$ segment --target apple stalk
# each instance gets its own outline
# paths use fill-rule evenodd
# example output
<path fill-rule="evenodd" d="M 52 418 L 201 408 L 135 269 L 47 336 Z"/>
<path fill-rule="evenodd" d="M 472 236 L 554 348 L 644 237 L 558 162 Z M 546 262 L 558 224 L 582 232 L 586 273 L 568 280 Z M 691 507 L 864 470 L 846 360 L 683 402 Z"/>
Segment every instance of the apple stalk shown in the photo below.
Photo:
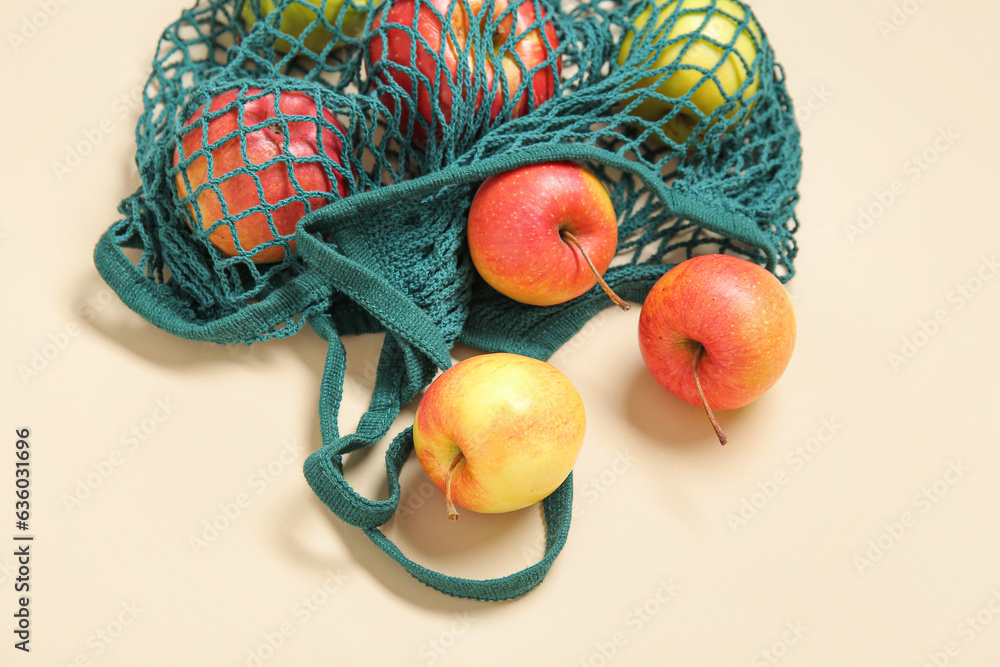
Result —
<path fill-rule="evenodd" d="M 728 439 L 715 417 L 713 412 L 706 398 L 700 382 L 698 368 L 702 355 L 704 351 L 704 347 L 701 343 L 697 343 L 693 358 L 693 371 L 695 387 L 712 425 L 721 444 L 723 445 L 727 444 Z"/>
<path fill-rule="evenodd" d="M 445 488 L 446 503 L 448 512 L 448 519 L 451 521 L 457 521 L 459 517 L 456 507 L 452 499 L 452 480 L 454 471 L 459 464 L 465 460 L 464 453 L 460 452 L 453 460 L 451 464 L 446 477 Z"/>
<path fill-rule="evenodd" d="M 596 268 L 585 249 L 576 236 L 567 231 L 563 230 L 560 235 L 578 248 L 588 266 L 596 278 L 598 283 L 611 300 L 624 311 L 630 310 L 630 305 L 618 296 L 609 286 Z"/>

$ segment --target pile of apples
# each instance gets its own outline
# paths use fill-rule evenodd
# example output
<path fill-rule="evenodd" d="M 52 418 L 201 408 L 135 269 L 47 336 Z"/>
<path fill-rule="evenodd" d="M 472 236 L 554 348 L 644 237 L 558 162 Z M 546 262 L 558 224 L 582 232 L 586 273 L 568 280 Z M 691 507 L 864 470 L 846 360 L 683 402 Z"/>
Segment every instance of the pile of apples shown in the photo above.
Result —
<path fill-rule="evenodd" d="M 581 448 L 586 422 L 581 398 L 566 377 L 547 363 L 507 353 L 478 355 L 454 365 L 434 380 L 419 403 L 413 429 L 415 450 L 424 470 L 445 495 L 451 519 L 458 518 L 454 503 L 479 512 L 503 512 L 532 505 L 550 495 L 570 473 Z M 791 300 L 777 277 L 757 264 L 728 254 L 695 255 L 671 268 L 653 286 L 642 303 L 638 329 L 639 348 L 646 367 L 663 387 L 686 402 L 703 407 L 722 445 L 728 441 L 712 410 L 741 408 L 760 397 L 778 381 L 790 361 L 796 337 L 796 321 Z M 471 204 L 467 229 L 469 250 L 478 273 L 496 290 L 519 302 L 540 307 L 564 303 L 600 285 L 615 303 L 627 311 L 630 307 L 602 280 L 617 246 L 617 218 L 608 191 L 592 172 L 577 164 L 560 162 L 532 165 L 490 177 L 480 186 Z"/>
<path fill-rule="evenodd" d="M 471 95 L 492 124 L 528 114 L 554 96 L 562 66 L 558 38 L 541 5 L 529 0 L 462 0 L 387 0 L 364 35 L 366 3 L 343 4 L 343 0 L 299 0 L 266 20 L 316 54 L 343 47 L 323 25 L 362 40 L 370 76 L 410 93 L 409 103 L 396 111 L 399 98 L 385 93 L 382 102 L 417 149 L 446 132 L 462 132 L 451 112 L 455 96 Z M 263 264 L 281 262 L 294 252 L 295 225 L 307 213 L 347 195 L 346 133 L 340 122 L 305 91 L 286 90 L 277 94 L 246 87 L 220 93 L 194 112 L 180 130 L 173 158 L 176 188 L 192 229 L 204 234 L 221 254 Z M 458 363 L 435 378 L 420 400 L 413 427 L 414 448 L 422 467 L 445 495 L 449 518 L 457 518 L 457 505 L 476 512 L 505 512 L 527 507 L 547 497 L 569 476 L 583 444 L 586 418 L 581 396 L 562 372 L 546 362 L 513 354 L 482 354 Z M 772 387 L 789 365 L 797 329 L 791 301 L 779 280 L 759 265 L 731 255 L 692 256 L 666 272 L 645 297 L 639 319 L 638 345 L 649 372 L 672 394 L 704 409 L 722 445 L 727 440 L 712 410 L 744 407 Z M 492 288 L 518 302 L 540 307 L 566 303 L 599 285 L 616 305 L 630 309 L 603 280 L 618 247 L 617 215 L 606 187 L 589 169 L 572 162 L 530 165 L 488 178 L 475 193 L 468 216 L 468 249 L 477 271 Z M 658 95 L 622 100 L 634 115 L 661 126 L 667 136 L 681 142 L 726 103 L 730 106 L 712 122 L 743 122 L 758 86 L 757 65 L 761 31 L 743 7 L 732 0 L 658 0 L 638 15 L 619 45 L 618 62 L 651 74 L 634 82 L 635 95 L 652 87 Z M 246 1 L 241 14 L 249 27 L 275 9 L 272 0 Z M 656 40 L 651 56 L 637 63 L 632 49 L 636 40 Z M 655 76 L 653 70 L 679 63 L 671 76 Z M 481 59 L 469 43 L 493 46 Z M 279 38 L 275 48 L 288 52 L 292 44 Z M 324 158 L 341 168 L 324 167 Z"/>

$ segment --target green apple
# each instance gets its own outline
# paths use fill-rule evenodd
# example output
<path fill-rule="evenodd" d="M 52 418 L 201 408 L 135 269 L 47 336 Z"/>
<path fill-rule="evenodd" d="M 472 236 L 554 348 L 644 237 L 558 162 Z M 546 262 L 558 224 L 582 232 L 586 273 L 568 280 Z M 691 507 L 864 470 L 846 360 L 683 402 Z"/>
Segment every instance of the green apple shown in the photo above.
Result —
<path fill-rule="evenodd" d="M 367 11 L 354 7 L 342 0 L 293 0 L 282 12 L 278 28 L 281 32 L 294 38 L 301 38 L 305 47 L 315 53 L 320 53 L 335 36 L 319 22 L 303 37 L 304 31 L 318 19 L 318 10 L 323 9 L 325 21 L 335 26 L 340 19 L 340 30 L 343 35 L 354 38 L 359 37 L 365 25 Z M 257 15 L 250 0 L 244 0 L 241 13 L 248 30 L 252 28 L 258 18 L 265 17 L 276 9 L 276 0 L 260 0 L 260 15 Z M 279 38 L 275 43 L 275 49 L 285 53 L 291 50 L 291 42 Z M 369 9 L 377 5 L 380 0 L 357 0 L 356 5 L 369 5 Z"/>
<path fill-rule="evenodd" d="M 623 66 L 628 59 L 638 35 L 637 49 L 652 53 L 636 67 L 652 71 L 676 64 L 676 69 L 668 75 L 654 73 L 638 81 L 631 89 L 637 92 L 653 88 L 665 98 L 678 99 L 690 94 L 689 101 L 703 116 L 709 116 L 730 99 L 738 99 L 738 108 L 726 116 L 731 123 L 741 120 L 750 106 L 746 103 L 759 89 L 759 77 L 756 72 L 758 48 L 763 42 L 759 26 L 743 5 L 733 0 L 653 0 L 633 21 L 634 30 L 630 30 L 623 36 L 618 55 L 618 65 Z M 678 141 L 686 140 L 700 120 L 698 113 L 683 105 L 664 125 L 665 134 Z M 668 116 L 673 109 L 673 103 L 650 95 L 635 108 L 636 115 L 654 122 Z M 647 27 L 656 7 L 655 25 Z M 741 96 L 736 95 L 747 82 Z M 667 31 L 668 21 L 674 21 Z"/>
<path fill-rule="evenodd" d="M 563 483 L 573 468 L 584 439 L 586 421 L 582 399 L 568 378 L 551 364 L 518 354 L 496 353 L 473 356 L 458 363 L 442 373 L 430 385 L 419 402 L 413 426 L 414 449 L 425 472 L 446 496 L 450 519 L 457 519 L 456 504 L 475 512 L 498 513 L 521 509 L 543 500 Z"/>

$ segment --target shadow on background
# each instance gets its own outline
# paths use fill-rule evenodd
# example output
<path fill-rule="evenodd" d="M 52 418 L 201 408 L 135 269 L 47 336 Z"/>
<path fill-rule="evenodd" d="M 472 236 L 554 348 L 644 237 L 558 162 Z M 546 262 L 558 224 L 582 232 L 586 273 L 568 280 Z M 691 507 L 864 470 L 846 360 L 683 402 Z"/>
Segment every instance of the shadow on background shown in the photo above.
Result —
<path fill-rule="evenodd" d="M 624 413 L 629 423 L 650 439 L 681 453 L 693 455 L 703 453 L 706 448 L 722 448 L 703 407 L 690 404 L 676 397 L 661 386 L 643 364 L 634 367 L 623 404 Z M 714 410 L 717 420 L 729 439 L 726 448 L 732 448 L 738 443 L 742 425 L 746 422 L 751 405 L 737 410 Z"/>

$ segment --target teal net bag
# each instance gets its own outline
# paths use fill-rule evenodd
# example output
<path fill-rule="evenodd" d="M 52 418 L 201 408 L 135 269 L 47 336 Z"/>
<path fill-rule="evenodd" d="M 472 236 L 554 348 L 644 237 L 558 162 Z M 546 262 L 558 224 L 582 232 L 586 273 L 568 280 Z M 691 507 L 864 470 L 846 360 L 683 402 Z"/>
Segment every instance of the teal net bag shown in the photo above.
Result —
<path fill-rule="evenodd" d="M 455 343 L 546 359 L 610 302 L 598 287 L 564 304 L 542 307 L 520 304 L 495 291 L 475 272 L 465 242 L 466 219 L 475 190 L 485 178 L 525 165 L 570 160 L 588 168 L 607 186 L 619 218 L 618 254 L 604 277 L 620 296 L 639 303 L 663 272 L 685 258 L 710 252 L 733 253 L 765 266 L 784 281 L 794 276 L 801 148 L 791 101 L 765 32 L 745 5 L 735 0 L 579 0 L 201 0 L 165 29 L 157 46 L 136 132 L 140 189 L 120 203 L 120 218 L 99 238 L 94 255 L 99 273 L 127 305 L 156 326 L 190 340 L 251 344 L 296 334 L 306 323 L 330 345 L 318 398 L 322 442 L 304 463 L 305 478 L 329 510 L 364 533 L 419 581 L 450 595 L 486 600 L 519 598 L 540 583 L 567 540 L 572 502 L 572 475 L 542 505 L 547 539 L 541 561 L 506 577 L 476 581 L 435 572 L 411 560 L 382 532 L 400 502 L 399 474 L 412 449 L 412 429 L 392 435 L 385 458 L 388 496 L 378 501 L 359 495 L 343 477 L 344 456 L 387 439 L 393 419 L 448 365 Z M 346 372 L 344 336 L 385 333 L 370 405 L 352 433 L 344 433 L 337 421 Z"/>

